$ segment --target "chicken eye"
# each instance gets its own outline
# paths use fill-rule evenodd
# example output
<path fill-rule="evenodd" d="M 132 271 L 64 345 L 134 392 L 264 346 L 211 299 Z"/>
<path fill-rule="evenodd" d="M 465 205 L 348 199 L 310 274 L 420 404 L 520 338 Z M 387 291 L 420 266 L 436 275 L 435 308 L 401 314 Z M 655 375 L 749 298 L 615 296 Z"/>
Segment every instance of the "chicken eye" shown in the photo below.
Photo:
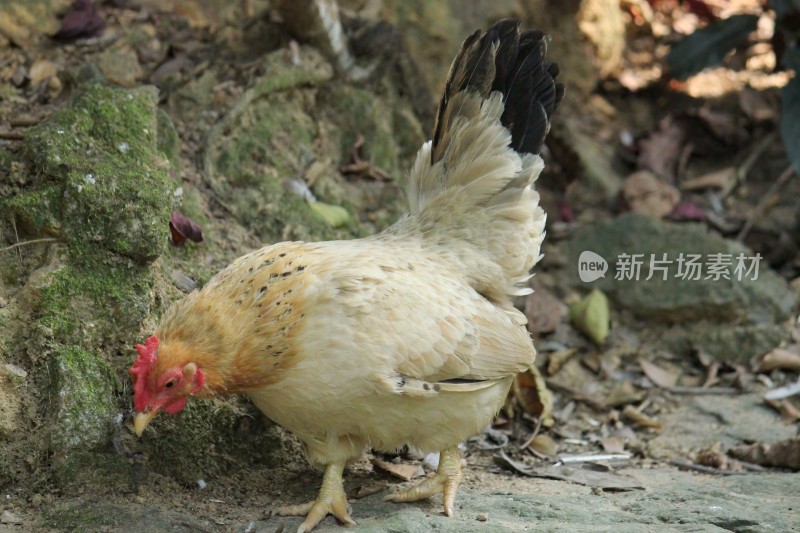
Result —
<path fill-rule="evenodd" d="M 176 383 L 175 379 L 171 379 L 165 383 L 164 387 L 168 389 L 172 388 Z"/>

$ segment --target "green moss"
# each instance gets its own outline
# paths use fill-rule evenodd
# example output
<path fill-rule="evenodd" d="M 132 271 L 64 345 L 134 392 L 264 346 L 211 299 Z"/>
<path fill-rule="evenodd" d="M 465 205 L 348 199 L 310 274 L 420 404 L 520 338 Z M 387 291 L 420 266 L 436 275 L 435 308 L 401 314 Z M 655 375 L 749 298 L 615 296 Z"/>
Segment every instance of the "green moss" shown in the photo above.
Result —
<path fill-rule="evenodd" d="M 365 159 L 392 175 L 396 175 L 401 171 L 398 158 L 399 154 L 398 144 L 394 137 L 391 108 L 384 99 L 365 89 L 346 85 L 331 85 L 325 96 L 325 104 L 328 109 L 326 113 L 333 113 L 331 119 L 338 127 L 332 132 L 340 151 L 342 160 L 346 160 L 356 138 L 360 133 L 365 139 L 363 154 Z"/>
<path fill-rule="evenodd" d="M 145 267 L 141 267 L 107 253 L 99 253 L 75 257 L 73 261 L 53 273 L 49 284 L 41 290 L 37 310 L 37 327 L 45 332 L 47 336 L 60 343 L 74 343 L 86 346 L 95 346 L 112 342 L 127 342 L 149 312 L 151 293 L 155 283 L 152 273 Z M 98 317 L 113 317 L 113 320 L 105 320 Z"/>
<path fill-rule="evenodd" d="M 157 154 L 157 93 L 151 86 L 126 91 L 90 83 L 67 107 L 56 112 L 50 120 L 26 131 L 25 148 L 38 173 L 39 188 L 27 192 L 20 200 L 8 203 L 16 212 L 25 217 L 28 208 L 32 210 L 31 221 L 37 227 L 53 226 L 53 217 L 59 220 L 63 237 L 76 248 L 99 245 L 140 261 L 151 260 L 163 252 L 167 237 L 167 222 L 172 204 L 172 184 L 166 172 L 166 162 Z"/>
<path fill-rule="evenodd" d="M 171 168 L 173 172 L 177 173 L 180 168 L 180 139 L 176 129 L 171 119 L 167 113 L 160 109 L 157 112 L 158 136 L 157 145 L 160 152 L 163 153 L 170 163 Z"/>
<path fill-rule="evenodd" d="M 37 190 L 27 191 L 0 202 L 0 208 L 14 212 L 20 222 L 32 232 L 37 233 L 60 234 L 61 223 L 57 215 L 60 210 L 60 189 L 55 186 L 47 186 Z"/>
<path fill-rule="evenodd" d="M 113 420 L 116 410 L 113 397 L 114 376 L 108 364 L 100 357 L 74 345 L 64 345 L 56 348 L 50 355 L 49 365 L 50 371 L 50 410 L 53 414 L 50 436 L 51 447 L 57 454 L 66 455 L 72 450 L 96 446 L 107 441 L 113 426 Z"/>
<path fill-rule="evenodd" d="M 43 516 L 45 524 L 60 531 L 79 533 L 89 531 L 114 530 L 119 527 L 132 524 L 132 518 L 125 513 L 120 513 L 121 509 L 110 509 L 102 505 L 82 503 L 67 507 L 59 507 L 52 509 L 45 509 Z"/>

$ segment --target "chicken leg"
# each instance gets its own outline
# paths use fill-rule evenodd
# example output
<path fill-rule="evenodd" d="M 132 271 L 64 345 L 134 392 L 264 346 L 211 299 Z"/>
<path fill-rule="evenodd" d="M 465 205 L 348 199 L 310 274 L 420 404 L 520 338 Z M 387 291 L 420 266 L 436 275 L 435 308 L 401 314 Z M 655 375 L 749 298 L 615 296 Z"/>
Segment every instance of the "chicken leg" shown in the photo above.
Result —
<path fill-rule="evenodd" d="M 350 510 L 346 495 L 344 491 L 342 475 L 345 465 L 341 463 L 331 463 L 326 467 L 321 488 L 315 501 L 304 504 L 285 506 L 276 510 L 275 514 L 282 516 L 298 516 L 307 515 L 304 521 L 299 527 L 296 533 L 304 533 L 312 531 L 328 514 L 332 514 L 342 525 L 355 525 L 356 523 L 349 515 Z"/>
<path fill-rule="evenodd" d="M 457 446 L 441 450 L 439 464 L 436 474 L 429 477 L 417 485 L 386 496 L 383 501 L 400 502 L 409 502 L 427 498 L 439 493 L 443 493 L 444 512 L 447 517 L 453 516 L 453 506 L 456 494 L 461 478 L 461 458 Z"/>

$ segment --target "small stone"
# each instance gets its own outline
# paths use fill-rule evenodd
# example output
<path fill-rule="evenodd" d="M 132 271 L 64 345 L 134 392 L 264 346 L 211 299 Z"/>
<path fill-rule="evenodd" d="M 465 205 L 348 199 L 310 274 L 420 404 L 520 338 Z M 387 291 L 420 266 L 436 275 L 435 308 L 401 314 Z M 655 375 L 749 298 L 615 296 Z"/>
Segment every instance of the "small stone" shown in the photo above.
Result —
<path fill-rule="evenodd" d="M 204 490 L 207 486 L 207 484 L 203 479 L 199 479 L 197 482 L 198 486 L 200 490 Z"/>
<path fill-rule="evenodd" d="M 6 510 L 0 516 L 0 523 L 7 524 L 21 524 L 22 520 L 10 511 Z"/>
<path fill-rule="evenodd" d="M 171 277 L 176 287 L 180 289 L 182 292 L 187 293 L 191 292 L 197 288 L 197 282 L 190 277 L 185 274 L 181 271 L 176 269 L 171 272 Z"/>
<path fill-rule="evenodd" d="M 0 376 L 4 376 L 15 377 L 23 379 L 27 378 L 27 372 L 23 369 L 15 365 L 11 364 L 2 364 L 0 367 Z"/>
<path fill-rule="evenodd" d="M 487 522 L 489 517 L 487 513 L 479 513 L 476 515 L 476 519 L 481 522 Z"/>

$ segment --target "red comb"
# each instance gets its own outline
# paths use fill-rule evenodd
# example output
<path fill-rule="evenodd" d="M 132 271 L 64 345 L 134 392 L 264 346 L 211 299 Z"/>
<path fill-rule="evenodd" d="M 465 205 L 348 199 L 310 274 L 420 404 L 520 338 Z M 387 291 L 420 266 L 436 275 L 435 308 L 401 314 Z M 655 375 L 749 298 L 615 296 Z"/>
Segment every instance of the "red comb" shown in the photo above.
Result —
<path fill-rule="evenodd" d="M 134 386 L 134 404 L 136 411 L 140 412 L 144 411 L 150 399 L 150 393 L 146 388 L 147 376 L 155 364 L 157 358 L 156 353 L 159 343 L 157 336 L 153 335 L 145 341 L 145 345 L 136 345 L 135 347 L 139 356 L 129 371 L 135 379 Z"/>

